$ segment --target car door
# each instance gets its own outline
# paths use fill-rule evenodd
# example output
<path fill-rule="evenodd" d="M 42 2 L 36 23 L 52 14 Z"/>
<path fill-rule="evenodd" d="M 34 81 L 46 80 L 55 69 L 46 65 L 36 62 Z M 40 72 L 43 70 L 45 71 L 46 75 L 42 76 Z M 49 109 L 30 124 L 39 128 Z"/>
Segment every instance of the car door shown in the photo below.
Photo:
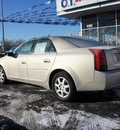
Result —
<path fill-rule="evenodd" d="M 45 83 L 49 72 L 54 62 L 56 56 L 56 52 L 55 48 L 52 43 L 49 39 L 41 39 L 37 41 L 33 52 L 29 57 L 28 60 L 28 71 L 30 83 L 38 84 L 40 85 L 41 83 Z"/>
<path fill-rule="evenodd" d="M 34 41 L 31 41 L 27 42 L 20 46 L 15 52 L 17 55 L 16 59 L 15 57 L 10 57 L 8 68 L 8 74 L 9 78 L 15 80 L 24 82 L 28 82 L 28 73 L 27 69 L 28 63 L 28 57 L 30 53 L 32 50 L 33 44 L 34 46 Z"/>

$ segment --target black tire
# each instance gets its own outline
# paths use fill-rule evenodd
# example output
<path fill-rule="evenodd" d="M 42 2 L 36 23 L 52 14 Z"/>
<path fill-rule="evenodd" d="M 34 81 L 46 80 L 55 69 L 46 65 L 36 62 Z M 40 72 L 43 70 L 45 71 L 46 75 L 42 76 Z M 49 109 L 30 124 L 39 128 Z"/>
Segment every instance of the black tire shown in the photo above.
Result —
<path fill-rule="evenodd" d="M 6 77 L 6 75 L 4 70 L 0 65 L 0 83 L 3 84 L 7 83 L 8 81 Z"/>
<path fill-rule="evenodd" d="M 54 92 L 57 97 L 58 98 L 63 101 L 70 101 L 74 99 L 76 91 L 74 83 L 72 79 L 69 74 L 64 71 L 60 71 L 62 72 L 57 72 L 59 73 L 55 74 L 52 80 L 52 88 Z"/>

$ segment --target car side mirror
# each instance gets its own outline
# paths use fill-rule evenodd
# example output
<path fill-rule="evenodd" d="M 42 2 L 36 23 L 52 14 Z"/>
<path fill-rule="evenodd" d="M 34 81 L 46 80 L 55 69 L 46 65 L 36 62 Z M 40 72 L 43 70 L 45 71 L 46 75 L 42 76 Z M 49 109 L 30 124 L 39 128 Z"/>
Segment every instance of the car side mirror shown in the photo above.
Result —
<path fill-rule="evenodd" d="M 13 56 L 11 57 L 17 58 L 18 56 L 18 54 L 14 52 L 8 52 L 8 56 Z"/>

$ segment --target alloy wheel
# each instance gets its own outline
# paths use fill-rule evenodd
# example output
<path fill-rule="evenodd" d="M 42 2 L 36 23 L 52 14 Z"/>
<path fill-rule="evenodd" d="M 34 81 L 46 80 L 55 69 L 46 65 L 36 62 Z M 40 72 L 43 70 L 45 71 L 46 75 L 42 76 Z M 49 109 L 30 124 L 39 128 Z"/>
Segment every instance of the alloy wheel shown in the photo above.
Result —
<path fill-rule="evenodd" d="M 65 98 L 69 96 L 70 92 L 70 86 L 67 80 L 63 77 L 58 77 L 55 81 L 54 87 L 55 85 L 55 90 L 58 96 L 62 97 L 60 98 Z"/>

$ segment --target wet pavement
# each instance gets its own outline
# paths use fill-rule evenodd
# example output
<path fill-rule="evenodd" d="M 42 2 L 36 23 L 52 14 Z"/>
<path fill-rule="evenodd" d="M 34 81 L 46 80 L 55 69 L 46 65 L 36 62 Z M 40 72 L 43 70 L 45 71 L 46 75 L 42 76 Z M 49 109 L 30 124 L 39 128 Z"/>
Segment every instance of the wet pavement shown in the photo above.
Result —
<path fill-rule="evenodd" d="M 28 129 L 32 130 L 49 129 L 65 129 L 63 130 L 70 129 L 87 129 L 91 130 L 114 129 L 120 129 L 120 87 L 115 88 L 111 90 L 103 92 L 81 92 L 76 95 L 76 100 L 72 102 L 64 102 L 60 101 L 55 97 L 53 92 L 49 90 L 47 90 L 41 87 L 15 82 L 11 82 L 10 84 L 2 85 L 0 83 L 0 130 L 10 130 L 8 129 L 14 130 L 18 129 L 19 130 L 24 130 Z"/>

